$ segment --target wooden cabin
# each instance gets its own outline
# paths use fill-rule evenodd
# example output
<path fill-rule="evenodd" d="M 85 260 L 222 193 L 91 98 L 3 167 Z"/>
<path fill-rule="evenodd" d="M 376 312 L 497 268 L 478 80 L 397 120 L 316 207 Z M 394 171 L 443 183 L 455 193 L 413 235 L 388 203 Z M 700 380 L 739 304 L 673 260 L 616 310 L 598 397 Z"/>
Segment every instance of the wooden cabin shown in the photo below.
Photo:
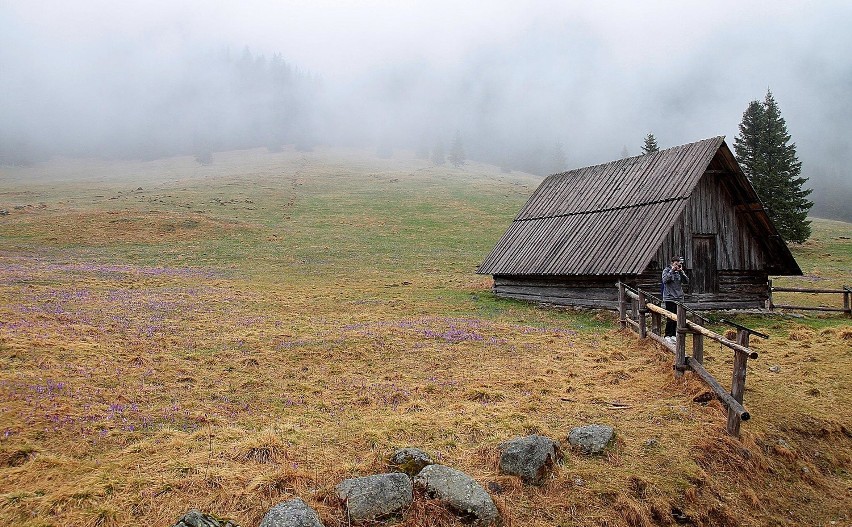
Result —
<path fill-rule="evenodd" d="M 686 289 L 686 304 L 693 309 L 762 308 L 769 295 L 769 275 L 802 275 L 801 271 L 722 136 L 677 147 L 549 176 L 539 186 L 477 271 L 494 277 L 493 291 L 499 296 L 560 305 L 617 308 L 617 281 L 659 295 L 662 270 L 673 256 L 683 256 L 690 283 Z"/>

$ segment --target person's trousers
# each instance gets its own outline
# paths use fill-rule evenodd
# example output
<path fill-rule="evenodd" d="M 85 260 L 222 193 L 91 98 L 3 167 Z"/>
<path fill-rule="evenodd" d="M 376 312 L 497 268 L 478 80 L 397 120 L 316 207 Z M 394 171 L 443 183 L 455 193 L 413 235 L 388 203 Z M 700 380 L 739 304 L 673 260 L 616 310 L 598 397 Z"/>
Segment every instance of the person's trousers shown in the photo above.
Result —
<path fill-rule="evenodd" d="M 667 318 L 665 330 L 665 337 L 676 336 L 677 323 L 673 320 Z M 677 302 L 666 300 L 665 303 L 665 309 L 676 314 L 677 310 Z"/>

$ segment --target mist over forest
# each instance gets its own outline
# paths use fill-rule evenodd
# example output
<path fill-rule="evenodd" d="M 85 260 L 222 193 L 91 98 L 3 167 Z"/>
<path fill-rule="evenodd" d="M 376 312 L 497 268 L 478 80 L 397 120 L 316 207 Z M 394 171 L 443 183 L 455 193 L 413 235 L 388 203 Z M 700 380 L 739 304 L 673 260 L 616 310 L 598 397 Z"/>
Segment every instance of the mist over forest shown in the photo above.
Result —
<path fill-rule="evenodd" d="M 814 7 L 760 3 L 750 10 L 729 2 L 710 10 L 664 2 L 643 12 L 622 1 L 603 8 L 587 2 L 539 2 L 513 8 L 474 3 L 454 13 L 451 4 L 419 5 L 411 14 L 389 3 L 373 2 L 357 8 L 323 1 L 314 9 L 285 4 L 283 8 L 256 2 L 239 13 L 205 13 L 203 4 L 190 4 L 175 12 L 159 1 L 139 10 L 138 22 L 121 17 L 105 3 L 75 11 L 52 2 L 40 3 L 43 10 L 22 2 L 0 8 L 0 165 L 32 164 L 55 156 L 137 159 L 193 154 L 201 162 L 215 162 L 216 151 L 261 147 L 274 151 L 290 145 L 305 151 L 321 146 L 359 147 L 387 156 L 402 150 L 424 152 L 461 136 L 468 158 L 543 175 L 639 153 L 644 135 L 652 131 L 663 148 L 724 134 L 731 146 L 745 107 L 771 89 L 779 103 L 813 194 L 813 215 L 852 220 L 851 127 L 852 120 L 852 60 L 846 52 L 852 45 L 845 23 L 852 19 L 852 5 L 828 2 Z"/>

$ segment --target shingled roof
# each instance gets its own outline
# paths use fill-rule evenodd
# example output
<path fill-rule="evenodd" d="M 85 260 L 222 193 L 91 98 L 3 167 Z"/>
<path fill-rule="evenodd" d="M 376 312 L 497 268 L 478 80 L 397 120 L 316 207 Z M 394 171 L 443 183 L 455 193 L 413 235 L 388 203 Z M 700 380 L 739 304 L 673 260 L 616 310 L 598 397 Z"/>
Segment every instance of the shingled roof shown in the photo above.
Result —
<path fill-rule="evenodd" d="M 758 198 L 721 136 L 664 150 L 651 154 L 628 158 L 550 176 L 541 183 L 477 271 L 481 274 L 506 275 L 607 275 L 638 274 L 647 268 L 663 240 L 685 207 L 688 199 L 703 175 L 710 168 L 724 170 L 751 217 L 752 223 L 764 239 L 767 249 L 782 253 L 783 268 L 800 272 L 795 261 L 766 214 Z"/>

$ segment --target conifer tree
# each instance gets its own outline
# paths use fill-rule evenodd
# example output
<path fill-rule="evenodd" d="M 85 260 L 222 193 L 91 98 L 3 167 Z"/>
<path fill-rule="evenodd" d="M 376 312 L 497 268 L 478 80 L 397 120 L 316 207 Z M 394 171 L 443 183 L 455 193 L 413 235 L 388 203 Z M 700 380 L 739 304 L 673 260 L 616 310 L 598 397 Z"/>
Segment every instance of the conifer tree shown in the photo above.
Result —
<path fill-rule="evenodd" d="M 790 143 L 791 137 L 772 93 L 768 90 L 763 103 L 756 100 L 749 103 L 739 127 L 740 133 L 735 139 L 734 147 L 739 162 L 779 232 L 786 241 L 802 243 L 810 236 L 810 222 L 805 218 L 813 203 L 806 198 L 813 191 L 802 188 L 807 179 L 800 176 L 802 163 L 797 158 L 795 143 Z"/>
<path fill-rule="evenodd" d="M 642 149 L 643 156 L 644 155 L 660 151 L 659 150 L 656 139 L 653 133 L 649 133 L 644 139 L 644 143 Z"/>
<path fill-rule="evenodd" d="M 734 148 L 739 164 L 755 189 L 765 187 L 764 178 L 765 171 L 762 165 L 761 140 L 763 133 L 764 109 L 762 103 L 757 100 L 752 100 L 743 115 L 739 128 L 740 134 L 734 139 Z M 759 196 L 763 199 L 762 195 L 758 192 Z"/>
<path fill-rule="evenodd" d="M 466 158 L 460 133 L 457 129 L 452 143 L 449 154 L 447 158 L 453 166 L 457 168 L 464 165 Z"/>

